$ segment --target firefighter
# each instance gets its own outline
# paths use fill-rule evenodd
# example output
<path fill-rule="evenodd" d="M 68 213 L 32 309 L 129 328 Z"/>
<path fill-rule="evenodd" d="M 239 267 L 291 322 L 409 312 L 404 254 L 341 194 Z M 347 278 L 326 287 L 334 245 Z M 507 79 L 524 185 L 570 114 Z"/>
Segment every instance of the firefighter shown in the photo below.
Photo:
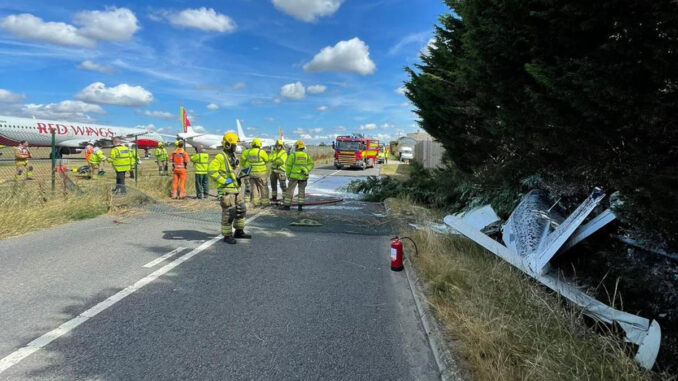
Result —
<path fill-rule="evenodd" d="M 129 143 L 128 146 L 130 150 L 130 178 L 133 179 L 135 178 L 135 168 L 138 169 L 137 165 L 141 164 L 138 158 L 138 154 L 136 149 L 136 145 L 133 143 Z"/>
<path fill-rule="evenodd" d="M 238 174 L 238 162 L 236 153 L 236 149 L 239 138 L 235 133 L 230 132 L 225 134 L 222 141 L 223 151 L 215 156 L 208 166 L 208 174 L 215 181 L 217 188 L 218 196 L 222 210 L 221 231 L 224 237 L 224 242 L 231 244 L 236 244 L 236 239 L 251 239 L 250 235 L 244 232 L 245 225 L 246 207 L 243 189 Z"/>
<path fill-rule="evenodd" d="M 271 191 L 271 195 L 270 202 L 277 202 L 277 195 L 278 183 L 279 183 L 283 197 L 285 194 L 287 189 L 286 178 L 286 170 L 285 165 L 288 155 L 284 148 L 284 144 L 282 140 L 277 140 L 274 149 L 270 155 L 271 169 L 270 179 Z"/>
<path fill-rule="evenodd" d="M 90 155 L 88 163 L 90 168 L 89 178 L 92 178 L 92 176 L 99 176 L 100 170 L 101 172 L 101 167 L 106 160 L 107 160 L 103 152 L 100 147 L 94 146 Z"/>
<path fill-rule="evenodd" d="M 289 179 L 287 191 L 284 196 L 284 204 L 283 209 L 290 210 L 295 188 L 299 185 L 298 200 L 298 211 L 302 211 L 303 206 L 305 199 L 305 190 L 309 175 L 314 166 L 313 160 L 305 151 L 305 145 L 302 140 L 298 140 L 295 144 L 295 151 L 288 156 L 286 163 L 286 174 Z"/>
<path fill-rule="evenodd" d="M 249 180 L 250 186 L 251 202 L 254 206 L 258 206 L 262 205 L 264 200 L 268 199 L 267 170 L 267 163 L 269 160 L 267 153 L 261 149 L 261 140 L 254 137 L 251 148 L 243 151 L 241 158 L 242 165 L 245 170 L 249 169 Z"/>
<path fill-rule="evenodd" d="M 196 153 L 190 157 L 190 159 L 194 166 L 195 170 L 195 185 L 197 197 L 198 199 L 207 198 L 208 194 L 209 183 L 207 174 L 209 162 L 209 154 L 204 152 L 204 148 L 201 144 L 196 147 Z"/>
<path fill-rule="evenodd" d="M 17 181 L 22 179 L 25 174 L 25 179 L 31 180 L 33 176 L 33 167 L 29 163 L 29 159 L 33 157 L 28 149 L 28 142 L 24 139 L 15 149 L 15 157 L 16 173 L 15 178 Z"/>
<path fill-rule="evenodd" d="M 121 194 L 126 194 L 125 178 L 126 172 L 130 171 L 131 156 L 130 149 L 122 144 L 120 137 L 114 137 L 113 140 L 114 148 L 110 151 L 110 156 L 107 161 L 111 162 L 115 172 L 116 172 L 116 186 L 114 189 L 114 193 Z"/>
<path fill-rule="evenodd" d="M 168 154 L 167 150 L 162 142 L 158 142 L 157 147 L 153 152 L 158 166 L 158 170 L 160 175 L 168 175 Z"/>
<path fill-rule="evenodd" d="M 90 143 L 88 143 L 85 148 L 84 154 L 85 162 L 89 164 L 90 158 L 94 148 L 92 144 Z"/>
<path fill-rule="evenodd" d="M 185 185 L 187 176 L 187 164 L 190 159 L 184 149 L 184 145 L 183 141 L 176 141 L 176 149 L 171 153 L 170 157 L 173 167 L 173 173 L 172 190 L 171 199 L 186 199 Z"/>

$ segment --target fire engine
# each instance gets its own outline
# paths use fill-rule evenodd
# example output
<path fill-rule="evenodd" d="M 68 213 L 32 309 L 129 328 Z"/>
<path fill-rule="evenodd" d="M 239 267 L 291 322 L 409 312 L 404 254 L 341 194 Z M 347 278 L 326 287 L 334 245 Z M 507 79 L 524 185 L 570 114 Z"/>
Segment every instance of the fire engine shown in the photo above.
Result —
<path fill-rule="evenodd" d="M 359 134 L 355 134 L 350 136 L 338 136 L 334 144 L 335 154 L 334 164 L 337 169 L 341 169 L 345 166 L 353 167 L 357 167 L 363 170 L 369 167 L 374 167 L 377 162 L 377 158 L 379 150 L 379 142 L 377 139 L 367 138 Z"/>

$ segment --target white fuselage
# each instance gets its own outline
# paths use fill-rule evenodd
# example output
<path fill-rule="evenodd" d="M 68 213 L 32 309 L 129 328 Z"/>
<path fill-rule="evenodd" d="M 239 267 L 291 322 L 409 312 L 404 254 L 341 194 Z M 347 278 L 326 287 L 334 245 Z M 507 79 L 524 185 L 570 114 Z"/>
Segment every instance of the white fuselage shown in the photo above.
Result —
<path fill-rule="evenodd" d="M 85 147 L 88 142 L 96 142 L 103 146 L 109 146 L 113 137 L 118 136 L 128 141 L 132 141 L 136 135 L 140 142 L 139 146 L 161 142 L 162 138 L 157 134 L 149 132 L 143 129 L 101 125 L 86 123 L 76 123 L 39 119 L 20 118 L 0 115 L 0 144 L 15 145 L 24 140 L 28 141 L 30 146 L 50 146 L 52 137 L 51 131 L 55 132 L 56 145 L 60 147 L 77 148 Z"/>

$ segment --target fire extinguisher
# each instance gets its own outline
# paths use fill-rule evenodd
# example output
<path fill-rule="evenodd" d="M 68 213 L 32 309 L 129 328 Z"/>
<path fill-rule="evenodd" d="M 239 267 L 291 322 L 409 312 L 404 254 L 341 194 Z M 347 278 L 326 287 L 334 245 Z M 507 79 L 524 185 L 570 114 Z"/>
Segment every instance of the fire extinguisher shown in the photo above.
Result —
<path fill-rule="evenodd" d="M 403 244 L 400 237 L 394 236 L 392 240 L 390 251 L 390 265 L 392 271 L 401 271 L 404 269 L 403 260 L 404 251 L 403 250 Z M 415 249 L 415 255 L 418 255 L 418 251 L 415 241 L 408 237 L 402 237 L 403 240 L 407 239 L 412 243 Z"/>
<path fill-rule="evenodd" d="M 401 271 L 404 269 L 403 262 L 403 245 L 401 241 L 398 236 L 393 236 L 392 240 L 390 252 L 390 265 L 392 271 Z"/>

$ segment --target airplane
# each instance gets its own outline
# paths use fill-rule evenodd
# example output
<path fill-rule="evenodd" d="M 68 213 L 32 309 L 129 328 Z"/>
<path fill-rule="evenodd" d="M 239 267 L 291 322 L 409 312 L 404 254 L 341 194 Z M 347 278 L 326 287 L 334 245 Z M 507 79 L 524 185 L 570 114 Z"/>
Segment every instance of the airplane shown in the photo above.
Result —
<path fill-rule="evenodd" d="M 220 149 L 223 135 L 200 133 L 194 131 L 183 107 L 180 107 L 180 118 L 184 132 L 177 134 L 177 137 L 182 140 L 195 147 L 199 145 L 212 149 Z M 236 120 L 236 132 L 241 142 L 245 145 L 251 145 L 254 138 L 246 135 L 242 127 L 240 120 Z M 268 138 L 259 138 L 262 144 L 262 148 L 269 148 L 275 146 L 276 140 Z M 281 134 L 281 139 L 285 145 L 291 145 L 295 142 L 282 138 L 282 131 Z"/>
<path fill-rule="evenodd" d="M 104 148 L 112 147 L 112 137 L 119 137 L 129 143 L 134 142 L 134 138 L 137 137 L 139 149 L 146 150 L 157 147 L 157 142 L 163 142 L 163 138 L 159 134 L 145 130 L 147 129 L 101 125 L 86 123 L 74 123 L 62 121 L 23 118 L 0 115 L 0 144 L 16 146 L 23 140 L 28 141 L 29 145 L 36 147 L 51 147 L 51 131 L 55 131 L 55 139 L 56 145 L 62 154 L 73 154 L 78 153 L 90 143 L 98 144 Z"/>

